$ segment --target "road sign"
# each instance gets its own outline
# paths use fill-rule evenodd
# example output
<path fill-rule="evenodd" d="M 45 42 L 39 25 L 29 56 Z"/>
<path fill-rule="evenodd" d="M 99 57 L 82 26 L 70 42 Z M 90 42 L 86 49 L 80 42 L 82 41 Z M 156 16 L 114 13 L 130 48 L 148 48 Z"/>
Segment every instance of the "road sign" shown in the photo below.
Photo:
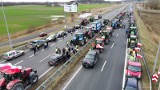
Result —
<path fill-rule="evenodd" d="M 71 5 L 64 5 L 64 12 L 77 12 L 77 5 L 75 4 Z"/>
<path fill-rule="evenodd" d="M 158 80 L 158 76 L 159 78 L 158 74 L 154 74 L 152 77 L 152 82 L 156 83 Z"/>

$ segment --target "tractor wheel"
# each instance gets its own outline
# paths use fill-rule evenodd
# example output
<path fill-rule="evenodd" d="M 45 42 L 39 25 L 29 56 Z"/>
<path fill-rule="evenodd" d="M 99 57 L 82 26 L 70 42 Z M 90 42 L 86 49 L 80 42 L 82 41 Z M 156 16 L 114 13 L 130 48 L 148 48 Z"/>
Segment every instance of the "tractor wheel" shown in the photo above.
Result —
<path fill-rule="evenodd" d="M 30 80 L 30 81 L 32 85 L 38 82 L 38 75 L 33 72 L 31 72 L 29 76 Z"/>
<path fill-rule="evenodd" d="M 22 83 L 17 83 L 10 89 L 13 90 L 24 90 L 24 87 Z"/>

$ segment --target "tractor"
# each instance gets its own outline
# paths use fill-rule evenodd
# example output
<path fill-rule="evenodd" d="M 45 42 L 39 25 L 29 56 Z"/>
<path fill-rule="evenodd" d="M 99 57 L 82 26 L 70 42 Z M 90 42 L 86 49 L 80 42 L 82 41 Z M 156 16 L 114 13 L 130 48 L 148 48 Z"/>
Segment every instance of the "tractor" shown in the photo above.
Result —
<path fill-rule="evenodd" d="M 107 44 L 110 42 L 110 36 L 108 31 L 107 30 L 103 30 L 101 31 L 100 32 L 101 38 L 105 39 L 104 40 L 104 43 Z"/>
<path fill-rule="evenodd" d="M 94 32 L 92 31 L 92 27 L 85 27 L 83 31 L 84 35 L 88 38 L 90 39 L 94 36 Z"/>
<path fill-rule="evenodd" d="M 92 44 L 92 48 L 95 49 L 99 50 L 100 53 L 102 53 L 104 49 L 104 47 L 105 41 L 104 43 L 105 39 L 103 38 L 96 38 L 95 42 Z"/>
<path fill-rule="evenodd" d="M 0 90 L 24 90 L 27 86 L 32 85 L 33 85 L 38 82 L 38 78 L 37 71 L 32 69 L 33 68 L 27 68 L 23 70 L 22 71 L 22 67 L 20 66 L 14 66 L 11 64 L 0 64 L 0 71 L 3 77 L 0 80 Z"/>
<path fill-rule="evenodd" d="M 80 24 L 80 25 L 85 26 L 90 23 L 89 22 L 87 19 L 82 19 L 82 20 Z"/>
<path fill-rule="evenodd" d="M 136 46 L 137 47 L 138 42 L 137 37 L 138 36 L 133 35 L 132 34 L 128 40 L 128 47 L 132 48 L 133 50 Z"/>
<path fill-rule="evenodd" d="M 94 22 L 95 20 L 95 19 L 92 15 L 89 19 L 90 22 Z"/>
<path fill-rule="evenodd" d="M 81 45 L 81 46 L 85 45 L 85 44 L 87 41 L 87 39 L 82 31 L 77 31 L 74 36 L 73 40 L 73 44 L 76 45 Z"/>
<path fill-rule="evenodd" d="M 132 35 L 136 35 L 134 36 L 138 37 L 138 31 L 136 27 L 130 27 L 128 34 L 128 38 Z"/>
<path fill-rule="evenodd" d="M 109 19 L 104 19 L 103 22 L 104 25 L 107 25 L 109 23 Z"/>

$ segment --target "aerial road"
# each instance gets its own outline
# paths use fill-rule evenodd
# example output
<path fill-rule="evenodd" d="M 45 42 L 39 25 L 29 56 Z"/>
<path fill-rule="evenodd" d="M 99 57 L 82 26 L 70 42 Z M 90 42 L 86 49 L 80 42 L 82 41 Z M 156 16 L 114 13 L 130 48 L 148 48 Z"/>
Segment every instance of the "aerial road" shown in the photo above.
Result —
<path fill-rule="evenodd" d="M 75 90 L 76 87 L 77 89 L 78 90 L 119 90 L 116 88 L 121 88 L 123 68 L 124 64 L 125 52 L 125 45 L 126 41 L 125 32 L 122 28 L 122 30 L 115 30 L 111 43 L 109 45 L 105 46 L 105 51 L 100 56 L 100 60 L 93 70 L 88 70 L 80 67 L 81 69 L 71 83 L 66 88 L 66 90 Z M 28 52 L 27 50 L 24 56 L 23 56 L 10 61 L 4 61 L 0 63 L 7 63 L 9 62 L 13 64 L 14 65 L 25 67 L 30 67 L 38 71 L 39 78 L 41 78 L 52 69 L 55 68 L 48 65 L 48 62 L 52 53 L 55 53 L 55 48 L 57 47 L 62 49 L 62 48 L 66 46 L 66 42 L 74 38 L 73 37 L 73 36 L 69 34 L 64 38 L 65 39 L 60 38 L 55 42 L 53 42 L 49 43 L 49 48 L 45 49 L 45 51 L 42 47 L 41 49 L 37 51 L 36 55 L 33 54 L 33 51 L 28 50 Z M 112 19 L 129 5 L 126 5 L 116 10 L 114 10 L 108 13 L 103 14 L 103 18 L 109 19 L 111 20 Z M 111 86 L 114 85 L 115 85 L 115 87 Z"/>
<path fill-rule="evenodd" d="M 122 86 L 122 82 L 123 76 L 124 66 L 126 50 L 126 43 L 127 39 L 126 36 L 125 29 L 116 29 L 113 34 L 113 37 L 111 38 L 111 42 L 110 44 L 105 46 L 105 48 L 104 52 L 100 54 L 99 59 L 99 60 L 96 65 L 92 68 L 91 69 L 85 68 L 81 65 L 71 77 L 72 78 L 68 80 L 62 88 L 62 90 L 121 90 Z M 128 26 L 127 19 L 126 19 L 122 22 L 127 26 L 126 29 Z M 129 6 L 124 10 L 127 11 L 128 11 L 130 7 Z"/>

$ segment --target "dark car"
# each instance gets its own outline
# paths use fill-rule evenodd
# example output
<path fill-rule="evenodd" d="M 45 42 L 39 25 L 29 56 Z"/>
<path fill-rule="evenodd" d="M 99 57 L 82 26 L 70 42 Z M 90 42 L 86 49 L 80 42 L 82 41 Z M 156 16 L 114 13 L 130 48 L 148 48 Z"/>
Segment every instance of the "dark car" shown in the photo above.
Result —
<path fill-rule="evenodd" d="M 39 35 L 39 37 L 42 37 L 47 36 L 47 33 L 43 32 L 42 31 Z"/>
<path fill-rule="evenodd" d="M 45 45 L 43 44 L 47 41 L 43 40 L 36 40 L 32 41 L 26 46 L 32 50 L 36 45 L 38 49 L 39 48 L 43 46 Z"/>
<path fill-rule="evenodd" d="M 90 67 L 94 68 L 95 65 L 99 59 L 99 53 L 95 50 L 90 50 L 86 55 L 82 62 L 83 67 Z"/>
<path fill-rule="evenodd" d="M 81 27 L 81 25 L 76 25 L 75 24 L 74 29 L 80 29 Z"/>
<path fill-rule="evenodd" d="M 57 36 L 57 38 L 62 37 L 68 34 L 64 31 L 60 31 L 56 34 Z"/>
<path fill-rule="evenodd" d="M 49 62 L 48 60 L 48 65 L 51 66 L 56 66 L 63 61 L 65 61 L 64 56 L 60 54 L 53 54 L 50 58 Z"/>
<path fill-rule="evenodd" d="M 76 31 L 75 30 L 75 28 L 70 27 L 65 30 L 69 33 Z"/>
<path fill-rule="evenodd" d="M 124 90 L 138 90 L 138 82 L 136 78 L 127 78 L 125 85 L 125 86 Z"/>

